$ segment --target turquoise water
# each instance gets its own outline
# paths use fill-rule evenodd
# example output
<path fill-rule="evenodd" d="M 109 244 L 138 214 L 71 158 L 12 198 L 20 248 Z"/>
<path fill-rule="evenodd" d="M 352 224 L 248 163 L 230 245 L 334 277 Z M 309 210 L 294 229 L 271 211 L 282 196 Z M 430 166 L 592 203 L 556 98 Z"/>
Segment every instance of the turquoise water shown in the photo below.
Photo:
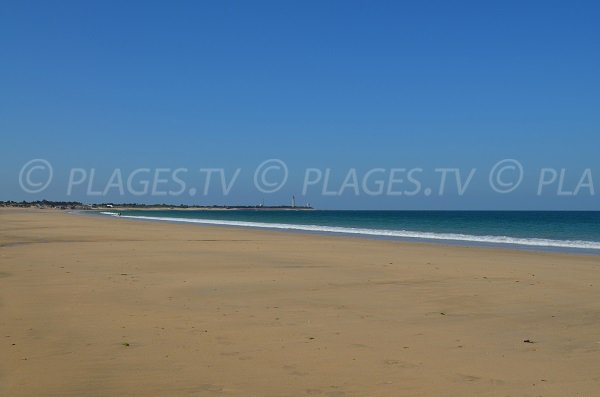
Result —
<path fill-rule="evenodd" d="M 328 233 L 337 233 L 406 240 L 439 241 L 471 245 L 513 246 L 546 249 L 571 250 L 584 250 L 600 254 L 600 212 L 505 211 L 278 211 L 274 210 L 264 211 L 243 210 L 215 211 L 190 210 L 186 211 L 167 210 L 121 211 L 121 217 L 138 219 L 245 227 L 263 228 Z M 102 214 L 115 216 L 115 212 L 103 212 Z"/>

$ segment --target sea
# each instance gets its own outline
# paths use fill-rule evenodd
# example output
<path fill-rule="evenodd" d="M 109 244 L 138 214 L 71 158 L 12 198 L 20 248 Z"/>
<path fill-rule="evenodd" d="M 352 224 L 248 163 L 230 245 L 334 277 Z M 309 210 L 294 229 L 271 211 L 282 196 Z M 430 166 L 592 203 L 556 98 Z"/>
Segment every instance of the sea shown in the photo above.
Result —
<path fill-rule="evenodd" d="M 286 231 L 343 235 L 368 238 L 437 243 L 472 246 L 502 247 L 549 251 L 577 252 L 600 255 L 600 211 L 398 211 L 296 210 L 130 210 L 121 212 L 103 211 L 99 215 L 151 221 L 173 222 Z"/>

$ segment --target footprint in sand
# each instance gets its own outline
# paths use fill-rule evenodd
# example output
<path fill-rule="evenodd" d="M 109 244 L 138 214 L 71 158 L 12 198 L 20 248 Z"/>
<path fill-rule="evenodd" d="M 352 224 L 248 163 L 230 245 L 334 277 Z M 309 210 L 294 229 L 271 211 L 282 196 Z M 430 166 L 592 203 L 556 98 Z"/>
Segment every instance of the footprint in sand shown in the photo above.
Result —
<path fill-rule="evenodd" d="M 402 360 L 390 359 L 386 359 L 383 363 L 389 366 L 395 366 L 403 368 L 413 368 L 417 367 L 417 365 L 406 362 L 400 361 Z"/>
<path fill-rule="evenodd" d="M 322 391 L 319 389 L 307 389 L 305 390 L 306 394 L 311 395 L 318 395 L 322 394 Z"/>
<path fill-rule="evenodd" d="M 210 384 L 202 384 L 200 387 L 201 390 L 216 393 L 222 393 L 224 389 L 222 386 Z"/>

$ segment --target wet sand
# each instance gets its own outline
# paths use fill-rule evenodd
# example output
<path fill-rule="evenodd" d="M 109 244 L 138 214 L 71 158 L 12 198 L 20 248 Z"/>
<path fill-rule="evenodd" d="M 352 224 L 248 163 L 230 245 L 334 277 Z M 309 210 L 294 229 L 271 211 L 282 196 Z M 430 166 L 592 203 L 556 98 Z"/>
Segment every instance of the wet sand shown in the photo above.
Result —
<path fill-rule="evenodd" d="M 600 257 L 462 247 L 151 222 L 74 215 L 50 210 L 0 209 L 0 396 L 495 396 L 594 396 L 600 394 Z"/>

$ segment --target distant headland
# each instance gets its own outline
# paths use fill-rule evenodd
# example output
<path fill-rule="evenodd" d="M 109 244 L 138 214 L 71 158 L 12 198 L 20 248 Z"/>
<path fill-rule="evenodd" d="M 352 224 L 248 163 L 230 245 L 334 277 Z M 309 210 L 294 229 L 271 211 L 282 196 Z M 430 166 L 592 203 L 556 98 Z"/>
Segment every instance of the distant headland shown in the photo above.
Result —
<path fill-rule="evenodd" d="M 314 210 L 313 206 L 307 205 L 299 207 L 294 205 L 287 205 L 267 206 L 262 204 L 253 206 L 245 205 L 187 205 L 181 204 L 177 205 L 164 203 L 158 204 L 126 203 L 101 203 L 87 204 L 75 201 L 59 201 L 40 200 L 36 201 L 0 201 L 0 207 L 31 208 L 50 209 L 73 210 L 290 210 L 297 211 Z"/>

